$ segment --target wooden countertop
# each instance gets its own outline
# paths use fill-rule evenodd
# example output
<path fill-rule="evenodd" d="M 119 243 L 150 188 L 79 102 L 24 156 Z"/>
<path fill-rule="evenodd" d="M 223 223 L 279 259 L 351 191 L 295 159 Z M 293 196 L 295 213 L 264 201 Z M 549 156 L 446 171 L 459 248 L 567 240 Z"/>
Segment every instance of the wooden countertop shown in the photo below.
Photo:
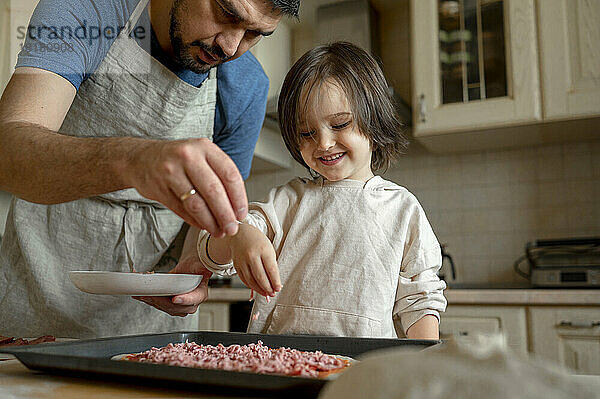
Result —
<path fill-rule="evenodd" d="M 29 370 L 17 360 L 0 361 L 0 398 L 21 399 L 79 399 L 83 398 L 102 399 L 177 399 L 190 398 L 217 399 L 266 399 L 266 398 L 246 396 L 242 397 L 232 396 L 223 396 L 198 392 L 202 389 L 190 390 L 181 390 L 174 388 L 166 388 L 153 385 L 145 386 L 141 383 L 135 384 L 109 381 L 105 379 L 93 379 L 59 376 Z M 573 376 L 571 377 L 587 384 L 597 384 L 600 390 L 600 376 Z M 270 395 L 269 399 L 273 399 L 278 397 Z"/>
<path fill-rule="evenodd" d="M 564 305 L 573 306 L 577 305 L 588 306 L 593 305 L 600 306 L 600 289 L 543 289 L 521 288 L 510 288 L 470 289 L 448 288 L 444 292 L 449 304 L 485 304 L 508 305 Z M 208 302 L 235 302 L 249 300 L 250 290 L 246 288 L 209 288 Z"/>
<path fill-rule="evenodd" d="M 0 398 L 23 399 L 79 399 L 83 398 L 102 399 L 156 399 L 169 398 L 242 399 L 238 397 L 201 393 L 200 389 L 192 390 L 181 390 L 169 388 L 158 387 L 154 385 L 146 386 L 140 384 L 133 384 L 104 380 L 57 376 L 30 370 L 16 360 L 0 361 Z M 251 399 L 253 398 L 244 396 L 243 399 Z"/>

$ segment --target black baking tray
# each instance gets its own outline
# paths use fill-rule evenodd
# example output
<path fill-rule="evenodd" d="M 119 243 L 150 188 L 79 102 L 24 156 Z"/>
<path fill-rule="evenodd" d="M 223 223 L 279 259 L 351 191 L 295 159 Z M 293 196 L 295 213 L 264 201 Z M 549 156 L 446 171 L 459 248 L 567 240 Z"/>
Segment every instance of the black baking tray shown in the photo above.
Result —
<path fill-rule="evenodd" d="M 220 343 L 224 345 L 257 343 L 258 339 L 271 348 L 288 347 L 305 351 L 318 351 L 356 358 L 365 353 L 374 350 L 393 347 L 401 347 L 412 350 L 421 350 L 441 342 L 434 340 L 424 340 L 336 337 L 297 335 L 273 335 L 204 331 L 195 331 L 115 337 L 7 348 L 0 348 L 0 352 L 12 354 L 29 369 L 76 377 L 82 376 L 107 380 L 148 383 L 170 387 L 185 388 L 196 388 L 200 385 L 220 394 L 251 395 L 316 397 L 328 380 L 299 377 L 182 367 L 165 365 L 111 360 L 112 355 L 141 352 L 151 348 L 165 346 L 169 343 L 181 343 L 187 340 L 202 344 L 216 345 Z"/>

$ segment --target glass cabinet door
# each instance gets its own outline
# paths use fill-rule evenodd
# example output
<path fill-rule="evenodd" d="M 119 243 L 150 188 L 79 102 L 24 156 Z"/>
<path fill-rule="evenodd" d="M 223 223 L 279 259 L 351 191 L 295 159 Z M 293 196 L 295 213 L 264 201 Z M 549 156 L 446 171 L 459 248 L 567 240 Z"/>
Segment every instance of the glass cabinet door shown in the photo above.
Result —
<path fill-rule="evenodd" d="M 438 0 L 439 30 L 442 98 L 444 104 L 460 102 L 465 102 L 490 98 L 507 96 L 505 40 L 503 0 Z"/>
<path fill-rule="evenodd" d="M 441 139 L 447 134 L 471 132 L 512 126 L 541 120 L 540 86 L 535 4 L 535 0 L 410 0 L 412 89 L 413 103 L 413 135 L 431 149 L 438 143 L 441 151 L 451 142 Z M 465 136 L 465 143 L 467 148 L 471 140 Z"/>

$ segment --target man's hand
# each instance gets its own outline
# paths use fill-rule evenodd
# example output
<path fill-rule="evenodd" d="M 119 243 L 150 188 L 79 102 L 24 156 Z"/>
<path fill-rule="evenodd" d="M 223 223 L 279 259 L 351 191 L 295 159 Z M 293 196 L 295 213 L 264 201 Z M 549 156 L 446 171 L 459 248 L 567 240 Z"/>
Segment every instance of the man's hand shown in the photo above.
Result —
<path fill-rule="evenodd" d="M 77 132 L 70 135 L 57 133 L 77 93 L 72 84 L 61 76 L 37 68 L 18 68 L 0 99 L 0 188 L 30 202 L 49 204 L 66 202 L 133 187 L 146 197 L 158 201 L 171 209 L 191 225 L 205 229 L 216 237 L 235 234 L 238 229 L 236 221 L 246 217 L 248 205 L 243 180 L 234 162 L 220 149 L 208 139 L 194 139 L 179 141 L 152 140 L 129 137 L 89 138 L 75 137 Z M 186 199 L 181 196 L 193 189 L 198 193 Z"/>
<path fill-rule="evenodd" d="M 160 202 L 171 209 L 191 225 L 207 230 L 215 237 L 222 237 L 226 234 L 231 236 L 237 233 L 238 229 L 237 221 L 247 217 L 248 204 L 243 180 L 234 162 L 216 145 L 207 139 L 191 139 L 180 141 L 151 141 L 142 143 L 131 158 L 129 167 L 127 169 L 131 183 L 143 196 Z M 182 195 L 193 189 L 198 193 L 182 200 Z"/>
<path fill-rule="evenodd" d="M 191 254 L 185 258 L 182 258 L 175 268 L 171 270 L 171 273 L 191 274 L 198 274 L 203 275 L 202 281 L 193 291 L 183 294 L 171 297 L 154 297 L 150 296 L 142 297 L 133 297 L 134 299 L 139 300 L 171 315 L 184 317 L 197 311 L 199 304 L 206 300 L 208 293 L 208 282 L 212 274 L 209 270 L 204 267 L 196 254 Z"/>

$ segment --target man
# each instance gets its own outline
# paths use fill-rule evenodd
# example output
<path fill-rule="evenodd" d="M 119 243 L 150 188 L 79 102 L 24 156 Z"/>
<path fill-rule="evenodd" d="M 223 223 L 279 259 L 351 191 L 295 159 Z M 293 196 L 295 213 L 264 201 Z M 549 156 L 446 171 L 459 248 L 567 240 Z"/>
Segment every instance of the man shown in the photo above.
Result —
<path fill-rule="evenodd" d="M 237 222 L 247 214 L 247 201 L 243 181 L 249 173 L 252 154 L 265 112 L 268 81 L 256 59 L 246 50 L 273 32 L 284 14 L 297 16 L 300 0 L 41 0 L 32 18 L 16 70 L 0 101 L 0 189 L 14 193 L 0 256 L 0 334 L 26 336 L 49 334 L 68 337 L 91 337 L 195 328 L 192 321 L 176 317 L 194 313 L 207 294 L 206 286 L 210 273 L 202 266 L 194 249 L 199 227 L 217 236 L 237 234 Z M 68 280 L 68 270 L 153 271 L 168 263 L 170 248 L 182 230 L 183 220 L 192 226 L 187 233 L 179 261 L 171 272 L 203 274 L 203 283 L 192 292 L 171 298 L 157 297 L 136 298 L 163 312 L 127 297 L 94 296 L 79 292 Z"/>

